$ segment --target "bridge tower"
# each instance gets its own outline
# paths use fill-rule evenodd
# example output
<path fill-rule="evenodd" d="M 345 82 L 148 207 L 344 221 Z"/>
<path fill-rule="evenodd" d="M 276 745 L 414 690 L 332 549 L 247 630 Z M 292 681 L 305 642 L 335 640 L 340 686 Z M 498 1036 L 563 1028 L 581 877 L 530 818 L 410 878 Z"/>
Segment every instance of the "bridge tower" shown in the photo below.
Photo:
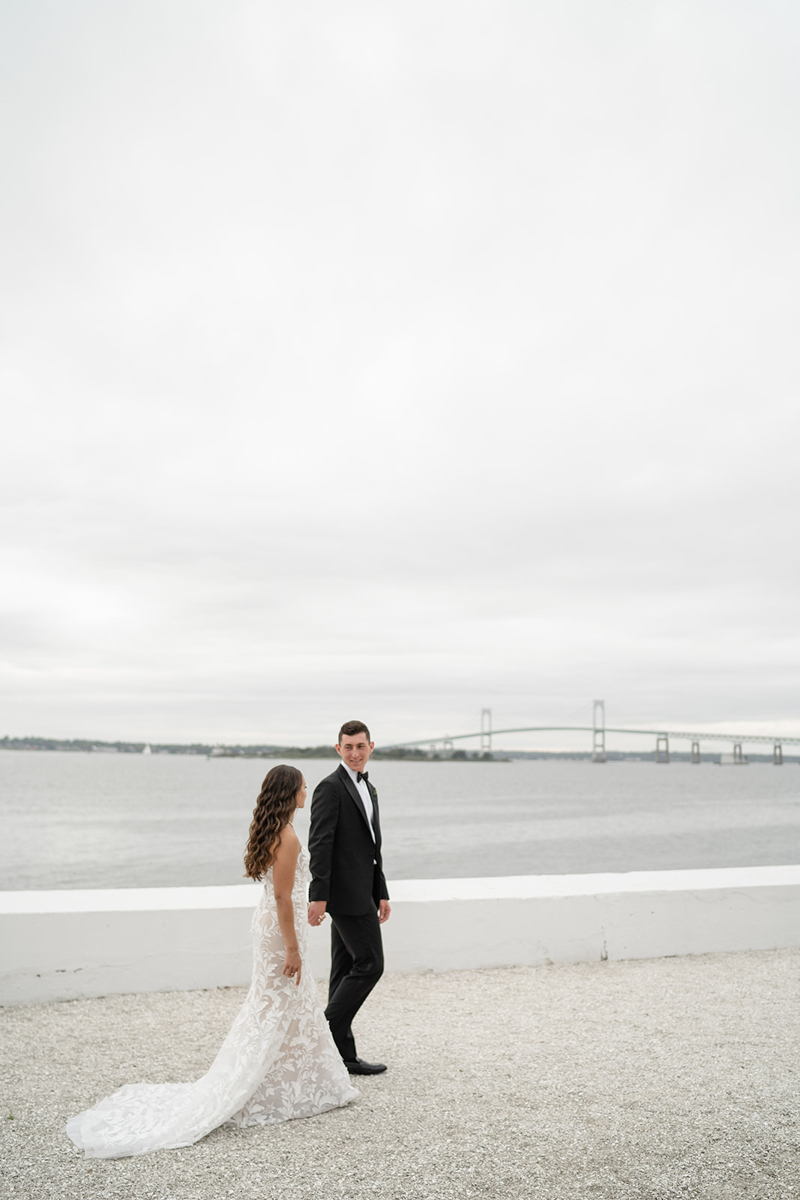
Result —
<path fill-rule="evenodd" d="M 605 721 L 604 700 L 595 699 L 593 703 L 593 739 L 592 762 L 606 762 L 605 736 Z"/>
<path fill-rule="evenodd" d="M 783 760 L 782 743 L 775 741 L 773 748 L 773 765 L 783 765 Z"/>
<path fill-rule="evenodd" d="M 701 764 L 700 742 L 694 739 L 691 744 L 691 756 L 690 760 L 692 764 Z"/>
<path fill-rule="evenodd" d="M 481 753 L 492 753 L 492 710 L 489 708 L 482 708 L 481 714 L 480 749 Z"/>
<path fill-rule="evenodd" d="M 669 747 L 669 739 L 667 734 L 657 736 L 655 758 L 656 763 L 664 763 L 668 764 L 670 762 Z"/>

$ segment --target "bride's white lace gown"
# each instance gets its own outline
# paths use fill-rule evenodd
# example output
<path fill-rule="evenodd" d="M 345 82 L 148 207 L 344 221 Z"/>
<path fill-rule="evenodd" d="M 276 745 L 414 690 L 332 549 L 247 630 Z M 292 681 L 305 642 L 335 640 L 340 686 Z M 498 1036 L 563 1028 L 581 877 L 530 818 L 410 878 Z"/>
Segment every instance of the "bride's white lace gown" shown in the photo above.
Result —
<path fill-rule="evenodd" d="M 270 867 L 252 921 L 254 960 L 252 981 L 245 1001 L 208 1073 L 193 1084 L 128 1085 L 67 1122 L 66 1133 L 89 1157 L 116 1158 L 192 1144 L 222 1124 L 263 1125 L 314 1115 L 349 1103 L 358 1096 L 332 1040 L 311 973 L 305 966 L 308 926 L 303 917 L 306 908 L 308 855 L 301 849 L 292 897 L 300 950 L 304 965 L 299 986 L 282 974 L 285 950 L 276 908 Z"/>

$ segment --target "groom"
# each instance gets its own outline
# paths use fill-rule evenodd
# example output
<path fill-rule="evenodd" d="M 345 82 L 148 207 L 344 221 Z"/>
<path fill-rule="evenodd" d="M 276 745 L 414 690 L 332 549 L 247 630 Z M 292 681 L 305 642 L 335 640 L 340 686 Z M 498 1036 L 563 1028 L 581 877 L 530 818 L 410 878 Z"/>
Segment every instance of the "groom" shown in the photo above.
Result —
<path fill-rule="evenodd" d="M 377 791 L 369 781 L 366 765 L 374 746 L 365 723 L 350 720 L 341 727 L 336 749 L 342 760 L 336 771 L 317 784 L 312 800 L 309 839 L 311 881 L 309 895 L 308 922 L 313 926 L 320 925 L 328 912 L 331 917 L 331 968 L 328 1003 L 325 1014 L 335 1043 L 350 1075 L 377 1074 L 386 1070 L 386 1065 L 359 1060 L 350 1023 L 383 972 L 383 954 L 380 927 L 390 916 L 388 891 L 382 868 L 381 841 Z"/>

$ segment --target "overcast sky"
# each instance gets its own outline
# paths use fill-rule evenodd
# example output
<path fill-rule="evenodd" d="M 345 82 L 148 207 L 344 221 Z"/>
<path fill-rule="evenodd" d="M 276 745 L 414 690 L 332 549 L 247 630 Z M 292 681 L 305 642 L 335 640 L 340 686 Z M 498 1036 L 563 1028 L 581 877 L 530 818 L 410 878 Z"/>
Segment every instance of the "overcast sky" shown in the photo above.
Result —
<path fill-rule="evenodd" d="M 0 735 L 313 743 L 330 741 L 344 718 L 367 719 L 378 742 L 469 731 L 490 705 L 496 726 L 590 720 L 592 697 L 605 698 L 608 722 L 800 733 L 798 601 L 798 303 L 800 203 L 800 8 L 773 0 L 332 3 L 0 1 L 2 137 L 2 490 L 4 554 Z"/>

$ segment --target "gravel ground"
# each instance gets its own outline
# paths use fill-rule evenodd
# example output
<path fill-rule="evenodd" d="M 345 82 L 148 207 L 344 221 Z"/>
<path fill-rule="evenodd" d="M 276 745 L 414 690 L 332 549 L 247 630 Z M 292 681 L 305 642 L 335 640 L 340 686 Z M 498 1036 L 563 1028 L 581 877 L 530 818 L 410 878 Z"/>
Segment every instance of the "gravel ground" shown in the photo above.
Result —
<path fill-rule="evenodd" d="M 4 1009 L 2 1197 L 17 1200 L 263 1200 L 313 1197 L 317 1200 L 426 1200 L 502 1197 L 544 1200 L 671 1200 L 786 1200 L 800 1196 L 800 1121 L 798 1117 L 799 950 L 385 977 L 357 1018 L 360 1054 L 389 1062 L 386 1075 L 357 1081 L 362 1098 L 348 1109 L 264 1129 L 219 1129 L 193 1147 L 124 1160 L 85 1160 L 62 1132 L 66 1119 L 125 1082 L 187 1080 L 205 1073 L 243 997 L 244 989 L 134 995 Z"/>

